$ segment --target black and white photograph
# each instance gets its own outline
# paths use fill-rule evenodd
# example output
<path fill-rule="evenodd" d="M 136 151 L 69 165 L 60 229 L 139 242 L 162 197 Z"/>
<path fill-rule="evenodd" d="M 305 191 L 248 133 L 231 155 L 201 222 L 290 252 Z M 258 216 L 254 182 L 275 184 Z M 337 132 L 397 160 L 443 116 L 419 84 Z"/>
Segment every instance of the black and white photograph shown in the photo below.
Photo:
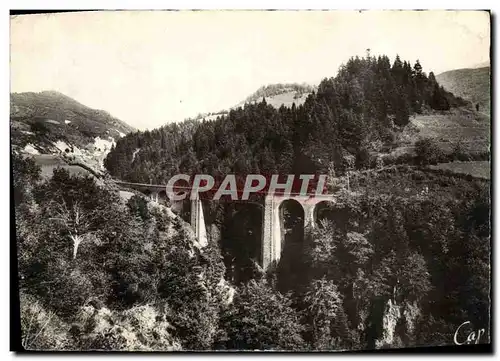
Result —
<path fill-rule="evenodd" d="M 492 282 L 491 159 L 492 129 L 491 12 L 487 10 L 123 10 L 10 12 L 10 307 L 11 351 L 46 353 L 51 352 L 256 352 L 319 353 L 452 351 L 491 350 L 492 342 Z"/>

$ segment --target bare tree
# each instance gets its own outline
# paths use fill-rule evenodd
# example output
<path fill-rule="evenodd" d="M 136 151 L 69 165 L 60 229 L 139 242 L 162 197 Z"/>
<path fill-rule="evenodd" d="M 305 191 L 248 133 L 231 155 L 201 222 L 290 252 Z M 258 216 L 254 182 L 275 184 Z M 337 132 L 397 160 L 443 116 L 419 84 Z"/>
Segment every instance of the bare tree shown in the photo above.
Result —
<path fill-rule="evenodd" d="M 67 230 L 69 237 L 73 243 L 73 259 L 76 259 L 79 246 L 85 239 L 89 239 L 94 233 L 96 221 L 98 220 L 98 214 L 97 210 L 89 210 L 84 208 L 79 201 L 75 201 L 69 208 L 63 199 L 62 203 L 54 201 L 52 202 L 52 206 L 55 212 L 56 216 L 51 218 L 52 220 L 56 221 L 60 224 Z"/>

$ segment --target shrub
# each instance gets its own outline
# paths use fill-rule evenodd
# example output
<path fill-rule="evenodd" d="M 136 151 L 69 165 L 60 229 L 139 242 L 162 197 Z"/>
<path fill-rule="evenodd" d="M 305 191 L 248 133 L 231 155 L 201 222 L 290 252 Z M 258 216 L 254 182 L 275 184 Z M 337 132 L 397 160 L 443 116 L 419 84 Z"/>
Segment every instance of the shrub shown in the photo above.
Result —
<path fill-rule="evenodd" d="M 355 159 L 357 169 L 364 169 L 369 167 L 371 159 L 370 156 L 368 149 L 363 147 L 363 148 L 358 149 L 360 150 L 356 153 L 356 161 Z"/>
<path fill-rule="evenodd" d="M 252 280 L 240 289 L 239 293 L 235 296 L 233 304 L 225 311 L 221 318 L 221 325 L 224 332 L 218 344 L 219 348 L 238 350 L 300 350 L 305 346 L 301 334 L 303 327 L 299 322 L 299 317 L 297 313 L 291 306 L 290 298 L 280 293 L 269 286 L 265 280 L 258 281 Z"/>
<path fill-rule="evenodd" d="M 59 317 L 52 312 L 46 310 L 40 302 L 34 297 L 21 292 L 20 297 L 21 330 L 22 334 L 22 346 L 27 350 L 35 350 L 39 351 L 48 350 L 63 350 L 72 347 L 71 339 L 68 333 L 69 326 L 59 319 Z"/>
<path fill-rule="evenodd" d="M 77 322 L 71 327 L 71 332 L 79 349 L 84 350 L 142 351 L 174 351 L 180 349 L 180 344 L 171 333 L 173 327 L 167 322 L 168 307 L 157 307 L 148 304 L 146 305 L 138 306 L 122 311 L 113 311 L 104 307 L 98 309 L 90 305 L 81 308 L 76 316 Z"/>
<path fill-rule="evenodd" d="M 139 216 L 143 221 L 149 220 L 150 216 L 148 209 L 148 203 L 143 197 L 136 195 L 134 195 L 128 200 L 127 205 L 132 214 Z"/>
<path fill-rule="evenodd" d="M 438 146 L 432 139 L 428 138 L 424 138 L 418 140 L 415 144 L 416 160 L 417 164 L 422 165 L 436 164 L 440 159 L 443 155 L 441 150 Z"/>
<path fill-rule="evenodd" d="M 48 134 L 50 130 L 49 128 L 44 122 L 44 120 L 36 120 L 35 122 L 30 124 L 30 130 L 35 133 L 42 135 Z"/>
<path fill-rule="evenodd" d="M 310 335 L 313 349 L 318 350 L 333 350 L 346 349 L 351 338 L 349 332 L 346 315 L 344 311 L 342 296 L 337 287 L 331 280 L 322 279 L 312 281 L 309 288 L 304 297 L 304 300 L 307 306 L 306 311 L 307 323 L 310 329 Z"/>

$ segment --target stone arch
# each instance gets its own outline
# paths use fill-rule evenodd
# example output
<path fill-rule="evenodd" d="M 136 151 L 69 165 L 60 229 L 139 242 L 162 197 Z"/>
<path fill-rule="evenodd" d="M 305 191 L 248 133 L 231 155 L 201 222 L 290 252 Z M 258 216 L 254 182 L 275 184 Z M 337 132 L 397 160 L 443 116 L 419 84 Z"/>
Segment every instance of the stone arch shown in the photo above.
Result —
<path fill-rule="evenodd" d="M 324 219 L 331 219 L 334 215 L 335 214 L 334 209 L 335 203 L 332 201 L 324 200 L 319 202 L 314 206 L 313 215 L 313 221 L 315 226 L 322 227 L 322 222 L 320 222 Z"/>
<path fill-rule="evenodd" d="M 277 273 L 278 289 L 283 292 L 291 291 L 298 281 L 302 272 L 297 266 L 301 263 L 301 259 L 303 255 L 304 240 L 307 210 L 303 203 L 299 200 L 292 198 L 281 201 L 278 207 L 278 212 L 280 220 L 280 236 L 279 240 L 281 244 L 280 251 L 280 259 L 277 268 Z"/>
<path fill-rule="evenodd" d="M 289 198 L 281 200 L 277 207 L 278 213 L 280 220 L 280 229 L 281 233 L 280 238 L 282 246 L 283 246 L 285 240 L 286 232 L 290 230 L 287 228 L 291 226 L 297 228 L 299 227 L 304 228 L 305 224 L 306 211 L 302 203 L 297 200 L 293 198 Z M 299 217 L 295 221 L 288 217 Z"/>

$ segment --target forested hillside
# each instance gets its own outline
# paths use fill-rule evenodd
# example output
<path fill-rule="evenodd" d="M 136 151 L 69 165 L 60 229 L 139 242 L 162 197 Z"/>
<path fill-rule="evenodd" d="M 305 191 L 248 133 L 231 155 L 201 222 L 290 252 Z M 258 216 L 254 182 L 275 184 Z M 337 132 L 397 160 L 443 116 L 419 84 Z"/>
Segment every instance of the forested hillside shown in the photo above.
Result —
<path fill-rule="evenodd" d="M 275 109 L 263 99 L 260 103 L 250 104 L 231 110 L 227 115 L 206 122 L 188 121 L 177 124 L 170 124 L 155 130 L 130 134 L 119 140 L 106 159 L 105 164 L 111 175 L 123 180 L 161 183 L 167 181 L 173 174 L 182 173 L 192 174 L 204 172 L 218 177 L 230 173 L 283 173 L 298 172 L 319 173 L 334 168 L 336 173 L 342 174 L 351 164 L 349 159 L 354 158 L 357 168 L 368 167 L 374 160 L 370 158 L 370 153 L 396 146 L 399 131 L 409 122 L 411 114 L 448 110 L 452 107 L 466 105 L 465 101 L 444 90 L 437 82 L 433 73 L 426 74 L 418 60 L 413 66 L 397 57 L 392 64 L 387 56 L 361 58 L 352 58 L 340 69 L 336 77 L 322 80 L 316 91 L 309 95 L 303 105 Z"/>
<path fill-rule="evenodd" d="M 224 281 L 224 268 L 217 248 L 209 246 L 202 250 L 196 240 L 190 227 L 167 208 L 148 203 L 143 198 L 135 196 L 126 203 L 118 195 L 118 190 L 111 184 L 98 185 L 93 177 L 71 175 L 63 168 L 55 169 L 52 177 L 46 180 L 40 179 L 40 170 L 31 159 L 14 154 L 12 162 L 21 314 L 22 346 L 30 350 L 126 350 L 149 351 L 210 348 L 216 336 L 219 308 L 227 303 L 227 297 L 231 297 L 230 288 Z"/>

